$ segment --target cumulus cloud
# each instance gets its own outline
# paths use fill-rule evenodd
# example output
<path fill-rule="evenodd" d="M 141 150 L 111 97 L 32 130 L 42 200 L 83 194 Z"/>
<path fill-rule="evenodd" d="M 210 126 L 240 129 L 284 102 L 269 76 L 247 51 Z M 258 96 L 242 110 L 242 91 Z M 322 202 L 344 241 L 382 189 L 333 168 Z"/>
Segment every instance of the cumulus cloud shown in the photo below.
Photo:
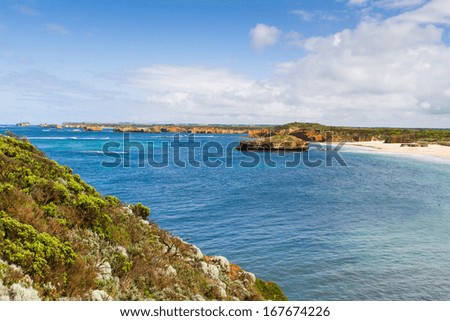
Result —
<path fill-rule="evenodd" d="M 371 20 L 363 21 L 353 30 L 348 29 L 327 37 L 314 37 L 306 39 L 303 43 L 303 48 L 308 51 L 307 55 L 299 60 L 279 65 L 279 71 L 293 96 L 300 104 L 321 110 L 331 119 L 347 114 L 368 124 L 401 124 L 417 126 L 438 124 L 446 127 L 450 117 L 450 48 L 442 41 L 443 27 L 439 24 L 450 23 L 450 3 L 440 0 L 435 0 L 419 8 L 385 20 Z"/>
<path fill-rule="evenodd" d="M 39 102 L 43 108 L 56 108 L 61 113 L 67 112 L 71 119 L 96 120 L 103 112 L 105 121 L 124 120 L 123 109 L 129 110 L 126 120 L 144 122 L 265 123 L 275 124 L 297 121 L 308 121 L 339 125 L 376 126 L 448 127 L 450 122 L 450 46 L 442 39 L 450 24 L 450 3 L 446 0 L 432 0 L 415 9 L 409 8 L 394 16 L 387 18 L 363 18 L 356 27 L 322 37 L 304 37 L 298 32 L 287 33 L 285 38 L 301 48 L 298 59 L 279 63 L 273 75 L 267 79 L 254 79 L 229 70 L 187 66 L 155 65 L 126 72 L 126 82 L 116 85 L 116 91 L 108 92 L 97 90 L 76 82 L 68 82 L 35 72 L 9 74 L 0 78 L 0 93 L 20 94 L 23 104 L 6 103 L 14 98 L 2 96 L 5 108 L 11 106 L 20 106 L 15 115 L 21 116 L 27 109 L 31 116 L 37 109 L 31 110 L 29 102 Z M 278 28 L 259 24 L 251 32 L 253 49 L 260 51 L 278 41 L 282 34 Z M 60 106 L 69 106 L 83 105 L 83 110 L 76 115 Z"/>
<path fill-rule="evenodd" d="M 353 29 L 346 29 L 326 37 L 301 38 L 299 34 L 295 35 L 304 53 L 299 59 L 278 64 L 275 75 L 269 79 L 257 81 L 225 70 L 174 66 L 155 66 L 138 70 L 130 76 L 129 85 L 147 92 L 146 99 L 149 106 L 164 106 L 170 114 L 184 113 L 188 119 L 224 122 L 279 123 L 293 121 L 316 121 L 331 124 L 342 124 L 359 126 L 415 126 L 448 127 L 450 115 L 450 48 L 442 39 L 444 30 L 443 23 L 450 23 L 450 5 L 442 0 L 435 0 L 418 8 L 387 19 L 364 19 Z"/>
<path fill-rule="evenodd" d="M 265 48 L 276 44 L 278 40 L 282 33 L 278 28 L 274 26 L 269 26 L 264 24 L 259 23 L 255 27 L 251 29 L 249 33 L 250 37 L 251 46 L 254 51 L 259 52 L 263 51 Z"/>
<path fill-rule="evenodd" d="M 46 29 L 51 32 L 56 33 L 62 35 L 68 35 L 69 33 L 68 29 L 67 29 L 63 26 L 59 24 L 53 23 L 47 23 L 46 25 Z"/>

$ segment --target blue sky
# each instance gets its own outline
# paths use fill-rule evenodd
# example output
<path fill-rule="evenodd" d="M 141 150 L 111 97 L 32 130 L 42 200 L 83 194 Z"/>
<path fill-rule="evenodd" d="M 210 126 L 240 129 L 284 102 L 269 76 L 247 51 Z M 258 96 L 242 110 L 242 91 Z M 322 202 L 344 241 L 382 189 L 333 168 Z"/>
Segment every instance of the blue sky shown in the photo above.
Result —
<path fill-rule="evenodd" d="M 82 1 L 31 0 L 27 1 L 1 0 L 0 8 L 0 123 L 84 121 L 167 123 L 197 122 L 202 123 L 283 123 L 294 121 L 315 121 L 335 125 L 379 126 L 449 127 L 450 113 L 450 55 L 448 30 L 450 23 L 450 2 L 445 0 L 387 0 L 208 1 L 204 0 L 138 1 L 112 0 Z"/>

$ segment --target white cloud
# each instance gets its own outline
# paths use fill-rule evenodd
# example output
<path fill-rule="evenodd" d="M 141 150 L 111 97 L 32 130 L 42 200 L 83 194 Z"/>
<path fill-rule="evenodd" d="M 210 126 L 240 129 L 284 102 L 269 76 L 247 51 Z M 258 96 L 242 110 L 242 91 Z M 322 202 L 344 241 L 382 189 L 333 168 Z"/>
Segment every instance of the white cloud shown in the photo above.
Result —
<path fill-rule="evenodd" d="M 13 6 L 13 9 L 20 13 L 24 15 L 31 16 L 39 16 L 40 14 L 38 11 L 31 8 L 30 7 L 23 4 L 17 4 Z"/>
<path fill-rule="evenodd" d="M 371 20 L 363 21 L 353 30 L 348 29 L 327 37 L 314 37 L 304 40 L 303 48 L 308 51 L 307 56 L 295 61 L 279 65 L 279 70 L 294 100 L 311 108 L 321 110 L 325 120 L 340 119 L 347 114 L 353 124 L 358 119 L 365 124 L 381 125 L 386 124 L 420 126 L 448 126 L 450 119 L 450 97 L 446 93 L 450 92 L 450 48 L 442 40 L 443 28 L 442 23 L 450 24 L 450 2 L 435 0 L 416 10 L 407 12 L 385 20 Z"/>
<path fill-rule="evenodd" d="M 370 6 L 374 8 L 395 9 L 405 9 L 419 6 L 425 3 L 430 0 L 374 0 L 370 1 L 366 0 L 350 0 L 346 3 L 351 6 Z"/>
<path fill-rule="evenodd" d="M 46 25 L 46 29 L 51 32 L 56 33 L 62 35 L 68 35 L 69 33 L 68 29 L 67 29 L 63 26 L 59 24 L 53 23 L 47 23 Z"/>
<path fill-rule="evenodd" d="M 282 33 L 277 27 L 267 25 L 259 23 L 255 27 L 251 29 L 249 34 L 250 36 L 251 48 L 257 52 L 261 52 L 267 47 L 271 46 L 277 43 L 278 40 Z"/>
<path fill-rule="evenodd" d="M 441 24 L 450 25 L 450 2 L 447 0 L 434 0 L 430 2 L 415 10 L 404 13 L 396 17 L 392 18 L 392 20 L 397 21 L 411 21 L 416 23 L 427 24 Z"/>
<path fill-rule="evenodd" d="M 282 101 L 283 89 L 277 86 L 275 82 L 251 80 L 241 75 L 222 69 L 209 69 L 202 67 L 188 67 L 159 65 L 137 70 L 129 75 L 128 85 L 147 92 L 146 98 L 149 108 L 155 109 L 159 107 L 159 116 L 153 115 L 162 121 L 175 122 L 190 122 L 253 123 L 257 122 L 276 123 L 284 122 L 287 118 L 295 116 L 291 107 Z"/>
<path fill-rule="evenodd" d="M 220 69 L 167 66 L 155 66 L 139 70 L 131 75 L 129 84 L 147 92 L 147 102 L 154 110 L 156 106 L 164 106 L 166 114 L 186 117 L 185 121 L 229 122 L 238 123 L 280 123 L 294 121 L 316 121 L 329 124 L 342 124 L 360 126 L 415 126 L 448 127 L 450 119 L 450 48 L 442 41 L 443 29 L 442 23 L 448 20 L 447 9 L 441 0 L 435 0 L 417 9 L 383 20 L 366 19 L 353 29 L 346 29 L 327 37 L 313 37 L 302 39 L 300 34 L 292 33 L 291 38 L 297 40 L 307 54 L 296 60 L 279 64 L 275 76 L 268 80 L 258 81 Z"/>
<path fill-rule="evenodd" d="M 350 5 L 363 5 L 367 3 L 369 1 L 367 0 L 349 0 L 348 3 Z"/>
<path fill-rule="evenodd" d="M 105 121 L 166 122 L 243 123 L 283 123 L 295 121 L 306 121 L 355 126 L 385 126 L 448 127 L 450 123 L 450 48 L 442 38 L 450 23 L 450 3 L 445 0 L 434 0 L 416 9 L 411 9 L 388 19 L 363 19 L 354 29 L 346 29 L 330 36 L 305 38 L 299 33 L 294 31 L 284 34 L 288 40 L 301 47 L 298 59 L 278 64 L 275 74 L 268 79 L 258 80 L 224 69 L 186 66 L 154 65 L 128 72 L 126 82 L 118 85 L 110 92 L 95 90 L 87 85 L 76 82 L 69 82 L 38 72 L 16 73 L 0 77 L 0 94 L 4 103 L 2 108 L 10 110 L 19 105 L 15 113 L 18 119 L 23 115 L 43 114 L 30 107 L 35 103 L 44 110 L 55 111 L 50 115 L 67 115 L 66 120 L 98 120 L 100 116 Z M 257 40 L 253 47 L 256 51 L 276 43 L 283 34 L 275 27 L 259 25 L 252 29 Z M 12 101 L 11 93 L 19 97 L 20 102 Z"/>
<path fill-rule="evenodd" d="M 335 15 L 327 13 L 327 12 L 320 10 L 307 11 L 303 10 L 295 10 L 291 12 L 291 13 L 296 15 L 300 17 L 301 20 L 306 21 L 320 20 L 331 21 L 337 21 L 341 19 L 342 19 Z"/>
<path fill-rule="evenodd" d="M 379 7 L 395 9 L 400 8 L 406 8 L 415 7 L 423 4 L 428 1 L 426 0 L 379 0 L 374 3 L 374 5 Z"/>
<path fill-rule="evenodd" d="M 292 11 L 292 13 L 298 16 L 303 20 L 305 21 L 309 21 L 313 20 L 314 16 L 315 15 L 311 12 L 303 10 L 296 10 Z"/>

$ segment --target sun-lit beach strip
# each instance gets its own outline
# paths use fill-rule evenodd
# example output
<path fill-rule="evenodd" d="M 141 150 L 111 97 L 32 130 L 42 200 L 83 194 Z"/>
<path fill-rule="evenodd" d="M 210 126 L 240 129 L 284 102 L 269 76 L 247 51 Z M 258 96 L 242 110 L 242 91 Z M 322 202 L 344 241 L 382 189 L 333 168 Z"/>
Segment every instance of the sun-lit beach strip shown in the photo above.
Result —
<path fill-rule="evenodd" d="M 367 142 L 347 142 L 346 145 L 349 146 L 357 146 L 371 148 L 373 148 L 364 150 L 367 152 L 379 153 L 390 154 L 396 154 L 416 156 L 426 156 L 435 157 L 443 159 L 450 159 L 450 147 L 436 144 L 430 144 L 426 147 L 411 147 L 405 146 L 401 147 L 402 144 L 396 143 L 385 143 L 382 141 L 369 141 Z"/>

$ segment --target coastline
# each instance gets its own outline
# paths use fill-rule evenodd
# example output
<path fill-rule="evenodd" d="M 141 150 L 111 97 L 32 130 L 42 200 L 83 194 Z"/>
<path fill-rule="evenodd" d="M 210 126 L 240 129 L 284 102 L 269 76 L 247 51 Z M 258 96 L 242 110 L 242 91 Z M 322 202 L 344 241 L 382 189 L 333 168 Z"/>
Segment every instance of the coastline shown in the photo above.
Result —
<path fill-rule="evenodd" d="M 450 147 L 436 144 L 431 144 L 427 147 L 399 147 L 402 145 L 399 143 L 384 143 L 384 141 L 368 141 L 364 142 L 346 142 L 345 146 L 365 147 L 360 150 L 367 153 L 399 155 L 409 156 L 430 157 L 450 161 Z"/>

